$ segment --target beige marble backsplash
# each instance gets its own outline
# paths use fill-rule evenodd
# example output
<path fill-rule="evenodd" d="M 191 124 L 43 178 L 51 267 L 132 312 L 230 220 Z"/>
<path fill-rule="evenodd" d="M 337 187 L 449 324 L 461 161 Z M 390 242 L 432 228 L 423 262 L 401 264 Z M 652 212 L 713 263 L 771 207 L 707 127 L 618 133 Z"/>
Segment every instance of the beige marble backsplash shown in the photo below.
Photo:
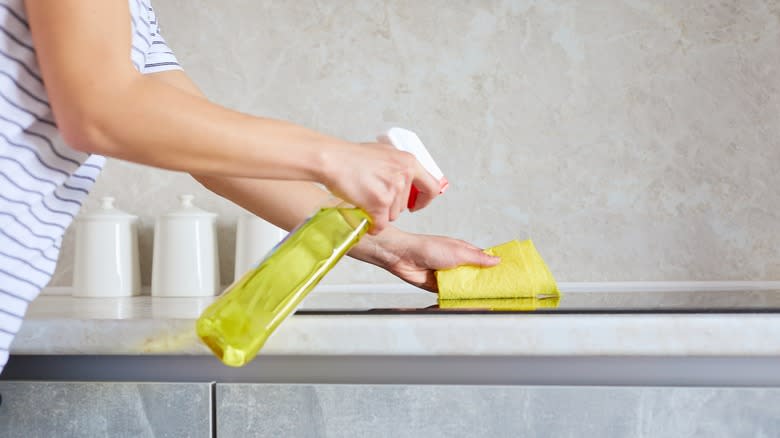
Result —
<path fill-rule="evenodd" d="M 242 111 L 289 120 L 353 140 L 368 140 L 385 127 L 397 125 L 417 130 L 453 184 L 451 190 L 428 210 L 402 218 L 401 227 L 414 231 L 457 236 L 485 246 L 530 235 L 560 281 L 663 280 L 780 280 L 780 0 L 595 0 L 591 1 L 449 0 L 335 0 L 285 2 L 266 0 L 155 0 L 165 36 L 192 78 L 217 102 Z M 119 207 L 142 217 L 141 247 L 144 284 L 149 284 L 153 218 L 174 206 L 177 193 L 195 192 L 199 206 L 219 213 L 222 279 L 231 280 L 235 220 L 241 209 L 203 189 L 188 176 L 110 160 L 86 206 L 94 208 L 100 195 L 115 195 Z M 337 268 L 326 282 L 385 282 L 393 278 L 377 269 L 349 260 Z M 70 285 L 73 246 L 71 233 L 67 235 L 54 285 Z"/>

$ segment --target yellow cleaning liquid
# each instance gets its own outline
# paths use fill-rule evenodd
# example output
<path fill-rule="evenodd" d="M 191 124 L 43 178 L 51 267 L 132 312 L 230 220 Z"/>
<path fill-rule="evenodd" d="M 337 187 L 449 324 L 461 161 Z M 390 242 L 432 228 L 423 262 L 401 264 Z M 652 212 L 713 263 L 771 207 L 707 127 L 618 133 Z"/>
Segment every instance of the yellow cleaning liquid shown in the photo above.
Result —
<path fill-rule="evenodd" d="M 354 246 L 369 228 L 370 218 L 362 209 L 333 207 L 322 209 L 292 233 L 255 268 L 244 275 L 202 313 L 196 324 L 197 334 L 222 362 L 231 366 L 242 366 L 252 360 L 279 324 L 296 309 L 298 305 L 350 248 Z"/>

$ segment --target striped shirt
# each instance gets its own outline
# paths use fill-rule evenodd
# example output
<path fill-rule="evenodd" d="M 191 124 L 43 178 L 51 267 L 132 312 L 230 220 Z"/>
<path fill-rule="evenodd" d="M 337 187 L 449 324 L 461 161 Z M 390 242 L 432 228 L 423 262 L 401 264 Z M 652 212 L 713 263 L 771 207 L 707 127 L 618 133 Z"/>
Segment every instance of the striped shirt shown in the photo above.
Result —
<path fill-rule="evenodd" d="M 105 157 L 80 152 L 67 146 L 58 134 L 39 69 L 23 0 L 0 0 L 0 373 L 7 360 L 12 339 L 19 330 L 28 305 L 49 281 L 55 269 L 63 234 L 74 218 L 105 163 Z M 178 62 L 160 34 L 158 23 L 149 0 L 128 0 L 132 27 L 132 46 L 130 57 L 136 69 L 142 73 L 151 73 L 180 68 Z"/>

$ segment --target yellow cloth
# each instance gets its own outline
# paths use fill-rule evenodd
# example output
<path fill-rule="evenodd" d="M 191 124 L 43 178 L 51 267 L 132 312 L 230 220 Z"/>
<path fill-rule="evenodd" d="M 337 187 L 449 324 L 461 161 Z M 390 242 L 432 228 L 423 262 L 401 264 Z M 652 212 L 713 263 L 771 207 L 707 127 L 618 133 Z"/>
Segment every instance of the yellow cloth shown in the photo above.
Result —
<path fill-rule="evenodd" d="M 479 309 L 499 311 L 533 311 L 539 309 L 552 308 L 556 308 L 561 300 L 559 296 L 540 298 L 533 297 L 511 298 L 485 299 L 449 299 L 439 300 L 439 309 Z"/>
<path fill-rule="evenodd" d="M 555 281 L 550 271 L 530 240 L 522 241 L 513 240 L 504 244 L 484 250 L 488 254 L 500 257 L 502 262 L 497 266 L 486 268 L 464 266 L 436 272 L 440 300 L 487 299 L 533 297 L 531 298 L 555 297 L 560 295 Z"/>

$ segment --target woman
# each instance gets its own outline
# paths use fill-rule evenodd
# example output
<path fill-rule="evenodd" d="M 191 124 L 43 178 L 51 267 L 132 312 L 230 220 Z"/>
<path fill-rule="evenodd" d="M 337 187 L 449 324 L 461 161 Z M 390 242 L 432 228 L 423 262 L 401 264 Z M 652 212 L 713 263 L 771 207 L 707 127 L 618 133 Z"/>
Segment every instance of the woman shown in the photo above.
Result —
<path fill-rule="evenodd" d="M 349 255 L 381 267 L 410 283 L 434 291 L 436 287 L 433 270 L 467 264 L 490 266 L 498 262 L 468 243 L 449 238 L 408 234 L 389 225 L 403 211 L 412 183 L 422 191 L 413 210 L 424 208 L 438 193 L 438 184 L 410 155 L 382 145 L 360 145 L 329 137 L 290 123 L 250 116 L 210 103 L 185 74 L 160 34 L 153 10 L 147 0 L 0 0 L 0 372 L 7 359 L 10 346 L 28 305 L 47 284 L 56 265 L 61 239 L 96 179 L 107 156 L 190 173 L 207 188 L 288 230 L 325 202 L 329 195 L 313 183 L 320 183 L 341 198 L 365 209 L 374 219 L 372 230 Z"/>

